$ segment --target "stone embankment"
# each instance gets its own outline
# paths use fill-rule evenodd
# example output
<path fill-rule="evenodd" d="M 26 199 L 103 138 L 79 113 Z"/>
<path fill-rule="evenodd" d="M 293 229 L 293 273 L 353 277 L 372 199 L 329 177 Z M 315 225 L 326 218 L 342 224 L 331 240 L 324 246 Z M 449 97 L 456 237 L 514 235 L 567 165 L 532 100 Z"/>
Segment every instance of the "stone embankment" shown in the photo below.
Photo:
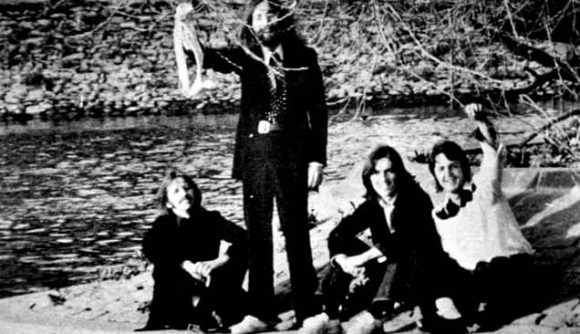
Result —
<path fill-rule="evenodd" d="M 54 119 L 129 115 L 193 113 L 198 111 L 222 113 L 232 111 L 239 103 L 240 93 L 237 76 L 208 73 L 209 78 L 218 82 L 217 89 L 207 91 L 190 100 L 183 98 L 178 89 L 172 34 L 174 1 L 134 1 L 114 2 L 106 0 L 86 1 L 11 1 L 0 1 L 0 113 L 5 118 L 35 116 Z M 411 43 L 403 44 L 395 54 L 379 44 L 375 24 L 370 17 L 349 13 L 335 3 L 327 9 L 321 1 L 302 2 L 299 14 L 302 30 L 309 43 L 318 51 L 326 85 L 329 105 L 340 109 L 345 103 L 366 101 L 366 107 L 374 104 L 378 107 L 448 103 L 449 71 L 435 63 L 423 59 Z M 243 12 L 238 2 L 214 2 L 216 6 L 201 12 L 199 23 L 202 40 L 217 46 L 236 39 Z M 486 69 L 488 75 L 503 76 L 511 89 L 514 82 L 525 80 L 522 63 L 507 58 L 503 67 Z M 487 64 L 484 57 L 507 53 L 499 46 L 491 46 L 482 50 L 473 62 Z M 455 93 L 470 95 L 472 85 L 458 77 L 452 85 Z"/>
<path fill-rule="evenodd" d="M 228 104 L 236 103 L 239 97 L 235 91 L 222 90 L 206 94 L 201 101 L 187 101 L 178 93 L 172 42 L 173 14 L 168 2 L 124 2 L 118 4 L 106 1 L 61 1 L 51 6 L 46 2 L 36 5 L 3 6 L 0 16 L 0 41 L 1 47 L 0 80 L 0 114 L 8 115 L 21 114 L 46 116 L 53 118 L 74 118 L 80 116 L 105 116 L 187 112 L 202 107 L 210 101 L 220 104 L 221 108 L 228 109 Z M 234 80 L 222 77 L 222 81 Z"/>

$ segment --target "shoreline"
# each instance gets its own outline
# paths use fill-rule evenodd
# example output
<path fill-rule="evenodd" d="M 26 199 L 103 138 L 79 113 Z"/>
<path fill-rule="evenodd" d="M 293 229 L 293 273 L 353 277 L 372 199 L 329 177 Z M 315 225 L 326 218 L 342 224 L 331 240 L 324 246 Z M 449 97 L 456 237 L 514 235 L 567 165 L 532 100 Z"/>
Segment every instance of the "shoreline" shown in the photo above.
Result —
<path fill-rule="evenodd" d="M 197 101 L 177 98 L 166 103 L 163 108 L 156 108 L 149 106 L 141 106 L 137 105 L 116 107 L 106 106 L 104 102 L 87 108 L 82 107 L 78 104 L 71 103 L 34 113 L 27 113 L 25 109 L 36 105 L 19 104 L 18 112 L 5 111 L 0 113 L 0 124 L 25 124 L 30 121 L 59 122 L 65 122 L 94 119 L 101 120 L 129 117 L 181 116 L 186 115 L 194 116 L 199 115 L 220 115 L 237 114 L 239 109 L 239 101 L 230 102 L 226 101 L 211 104 Z M 371 115 L 381 115 L 390 109 L 402 110 L 407 109 L 447 109 L 452 111 L 460 108 L 455 105 L 451 105 L 449 97 L 443 94 L 437 95 L 416 94 L 410 95 L 386 95 L 382 93 L 375 96 L 369 96 L 365 98 L 364 104 L 360 101 L 344 99 L 333 101 L 327 101 L 329 116 L 338 115 L 347 110 L 352 110 L 343 115 L 344 118 L 355 117 L 354 112 L 363 104 L 362 114 L 365 118 Z M 550 104 L 577 104 L 578 102 L 553 94 L 536 93 L 530 95 L 539 105 Z M 474 100 L 478 95 L 471 93 L 463 96 L 461 100 L 466 101 Z M 145 101 L 144 105 L 151 104 Z"/>
<path fill-rule="evenodd" d="M 131 332 L 145 323 L 147 318 L 146 306 L 151 297 L 152 283 L 150 265 L 146 270 L 131 277 L 100 281 L 0 299 L 0 329 L 10 333 L 115 333 Z M 555 228 L 559 231 L 563 222 L 572 223 L 572 229 L 580 228 L 580 222 L 576 218 L 580 212 L 580 170 L 548 168 L 544 169 L 508 169 L 505 174 L 506 180 L 504 189 L 515 206 L 521 222 L 524 213 L 524 229 L 530 237 L 530 229 L 543 224 L 541 230 Z M 495 332 L 504 334 L 519 333 L 577 333 L 580 329 L 580 300 L 577 295 L 580 290 L 580 285 L 572 282 L 563 282 L 556 288 L 559 292 L 552 295 L 542 308 L 521 317 Z M 341 201 L 349 200 L 338 196 L 348 190 L 355 194 L 357 186 L 356 181 L 350 176 L 330 189 L 320 191 L 328 197 L 317 204 L 319 208 L 329 209 L 324 200 Z M 321 241 L 333 225 L 333 217 L 317 226 L 310 233 L 317 246 L 312 249 L 315 254 L 322 246 Z M 545 254 L 536 254 L 536 265 L 551 267 L 556 263 L 545 263 L 546 251 L 543 238 L 553 239 L 546 234 L 531 238 L 537 251 Z M 392 321 L 387 322 L 385 326 L 410 326 L 417 318 L 417 309 L 400 315 Z M 284 323 L 291 324 L 292 312 L 285 312 L 282 305 L 280 316 Z M 527 210 L 538 211 L 537 205 L 545 202 L 548 197 L 552 204 L 539 212 L 527 212 Z M 423 173 L 416 177 L 423 185 L 430 176 Z M 570 208 L 575 209 L 564 216 L 557 214 Z M 574 265 L 565 271 L 572 273 L 579 269 Z M 566 242 L 567 248 L 574 248 L 575 242 Z M 284 283 L 284 279 L 278 276 L 280 267 L 277 271 L 278 283 Z M 416 333 L 412 329 L 400 331 L 400 333 Z M 277 293 L 283 296 L 289 291 L 283 290 Z M 323 256 L 317 255 L 318 267 Z M 183 333 L 171 330 L 162 333 Z M 350 174 L 357 174 L 354 168 Z M 337 216 L 335 211 L 330 217 Z"/>

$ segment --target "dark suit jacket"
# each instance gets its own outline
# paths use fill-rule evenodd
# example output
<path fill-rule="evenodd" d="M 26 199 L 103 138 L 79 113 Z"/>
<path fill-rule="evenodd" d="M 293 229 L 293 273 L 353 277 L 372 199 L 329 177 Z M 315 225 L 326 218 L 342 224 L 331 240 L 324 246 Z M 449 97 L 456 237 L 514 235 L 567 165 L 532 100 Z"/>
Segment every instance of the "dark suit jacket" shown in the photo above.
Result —
<path fill-rule="evenodd" d="M 146 232 L 143 241 L 143 251 L 145 255 L 155 266 L 155 271 L 168 267 L 179 268 L 183 261 L 188 260 L 195 262 L 215 259 L 219 254 L 219 248 L 221 239 L 232 244 L 227 252 L 232 262 L 239 261 L 243 262 L 247 261 L 248 243 L 246 231 L 240 227 L 222 217 L 218 211 L 210 211 L 200 208 L 198 212 L 189 219 L 181 218 L 171 213 L 159 216 L 155 221 L 152 228 Z"/>
<path fill-rule="evenodd" d="M 353 250 L 353 245 L 360 244 L 356 235 L 370 227 L 373 245 L 384 254 L 389 262 L 397 262 L 410 260 L 417 269 L 422 272 L 431 272 L 443 253 L 438 235 L 431 215 L 432 205 L 430 198 L 414 181 L 413 184 L 398 187 L 402 188 L 397 197 L 392 214 L 393 233 L 391 233 L 386 221 L 384 211 L 376 199 L 368 199 L 359 206 L 352 215 L 345 218 L 339 224 L 330 234 L 328 240 L 328 245 L 331 256 L 341 253 L 353 255 L 365 250 Z"/>
<path fill-rule="evenodd" d="M 285 74 L 287 89 L 287 114 L 283 115 L 285 129 L 274 142 L 277 162 L 295 168 L 305 168 L 308 162 L 316 161 L 326 165 L 327 125 L 327 111 L 325 101 L 325 93 L 320 69 L 318 65 L 316 52 L 299 41 L 283 42 L 283 67 L 289 69 Z M 237 129 L 233 171 L 233 178 L 241 179 L 243 170 L 254 157 L 251 148 L 257 136 L 258 123 L 262 115 L 270 108 L 268 96 L 269 87 L 266 66 L 248 54 L 240 47 L 218 49 L 205 49 L 204 66 L 223 73 L 234 72 L 240 76 L 241 84 L 241 112 Z M 262 50 L 252 50 L 257 57 L 262 57 Z"/>

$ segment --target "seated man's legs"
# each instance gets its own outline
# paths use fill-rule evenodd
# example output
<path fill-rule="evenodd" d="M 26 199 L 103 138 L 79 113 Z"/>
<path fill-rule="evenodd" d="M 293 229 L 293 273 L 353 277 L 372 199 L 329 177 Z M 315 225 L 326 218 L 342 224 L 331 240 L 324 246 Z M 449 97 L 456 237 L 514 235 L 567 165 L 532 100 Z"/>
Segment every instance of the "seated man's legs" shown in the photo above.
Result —
<path fill-rule="evenodd" d="M 509 257 L 499 257 L 494 259 L 489 263 L 479 264 L 475 272 L 475 278 L 477 290 L 481 292 L 479 296 L 479 307 L 476 322 L 481 323 L 482 326 L 494 329 L 510 321 L 523 312 L 525 307 L 529 307 L 534 301 L 528 301 L 526 297 L 529 295 L 529 285 L 526 283 L 533 280 L 533 265 L 532 257 L 527 254 L 520 254 Z"/>
<path fill-rule="evenodd" d="M 337 265 L 331 262 L 329 271 L 323 279 L 321 285 L 325 310 L 330 319 L 339 319 L 346 320 L 360 311 L 369 307 L 374 297 L 383 277 L 386 267 L 385 263 L 381 264 L 373 261 L 365 266 L 365 274 L 360 277 L 354 277 L 346 273 Z M 350 257 L 364 252 L 370 248 L 366 243 L 359 241 L 351 245 L 342 251 Z"/>
<path fill-rule="evenodd" d="M 343 271 L 338 267 L 332 264 L 329 265 L 329 270 L 322 280 L 321 285 L 322 297 L 325 311 L 330 319 L 338 319 L 339 317 L 341 307 L 348 293 L 351 280 L 352 281 L 353 277 Z"/>
<path fill-rule="evenodd" d="M 242 309 L 248 305 L 248 299 L 246 291 L 242 287 L 244 276 L 247 269 L 246 263 L 237 263 L 229 263 L 220 268 L 216 269 L 212 274 L 211 284 L 204 295 L 201 306 L 208 309 L 209 313 L 215 311 L 222 323 L 219 325 L 228 326 L 241 321 L 245 313 Z"/>
<path fill-rule="evenodd" d="M 153 327 L 160 328 L 167 326 L 171 328 L 182 329 L 187 328 L 188 324 L 195 321 L 195 314 L 192 299 L 193 296 L 202 292 L 203 287 L 201 283 L 196 281 L 180 268 L 160 267 L 162 268 L 155 268 L 153 276 L 154 280 L 154 285 L 153 298 L 151 302 L 149 320 L 146 327 Z"/>

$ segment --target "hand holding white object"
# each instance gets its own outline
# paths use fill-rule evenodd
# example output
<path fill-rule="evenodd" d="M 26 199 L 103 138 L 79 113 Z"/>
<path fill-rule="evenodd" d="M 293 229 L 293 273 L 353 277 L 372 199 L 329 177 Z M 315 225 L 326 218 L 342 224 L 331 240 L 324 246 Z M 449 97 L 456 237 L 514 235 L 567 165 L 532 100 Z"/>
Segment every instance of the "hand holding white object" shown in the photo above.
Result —
<path fill-rule="evenodd" d="M 182 94 L 187 98 L 191 98 L 198 94 L 202 89 L 211 88 L 215 85 L 207 81 L 203 80 L 202 76 L 204 59 L 204 55 L 202 47 L 198 40 L 195 22 L 192 17 L 195 11 L 191 3 L 182 3 L 177 6 L 175 14 L 175 22 L 173 34 L 174 40 L 174 48 L 176 59 L 178 75 Z M 190 84 L 186 56 L 184 50 L 191 51 L 195 57 L 196 67 L 194 84 Z"/>

